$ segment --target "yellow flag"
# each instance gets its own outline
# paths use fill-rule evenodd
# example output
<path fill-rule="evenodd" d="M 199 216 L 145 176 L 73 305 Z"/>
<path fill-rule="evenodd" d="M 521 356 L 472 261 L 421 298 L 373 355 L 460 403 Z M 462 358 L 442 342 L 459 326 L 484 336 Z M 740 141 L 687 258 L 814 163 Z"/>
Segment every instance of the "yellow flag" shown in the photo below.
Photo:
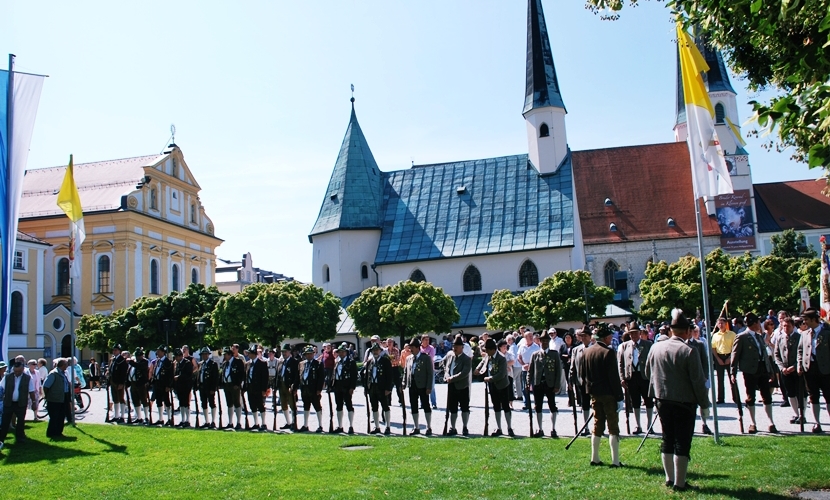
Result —
<path fill-rule="evenodd" d="M 57 204 L 66 214 L 75 223 L 83 217 L 83 212 L 79 194 L 74 180 L 73 161 L 73 156 L 70 154 L 70 159 L 62 185 L 57 197 Z"/>

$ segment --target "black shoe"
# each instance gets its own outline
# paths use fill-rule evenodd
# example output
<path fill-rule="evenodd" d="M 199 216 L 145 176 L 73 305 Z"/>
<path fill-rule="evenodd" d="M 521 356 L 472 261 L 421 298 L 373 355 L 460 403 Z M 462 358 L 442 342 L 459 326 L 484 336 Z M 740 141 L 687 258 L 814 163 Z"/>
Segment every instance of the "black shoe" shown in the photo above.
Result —
<path fill-rule="evenodd" d="M 216 429 L 216 424 L 214 423 L 210 423 L 209 425 L 209 429 Z"/>
<path fill-rule="evenodd" d="M 469 432 L 467 428 L 465 426 L 462 431 L 463 436 L 469 436 Z"/>
<path fill-rule="evenodd" d="M 544 437 L 544 432 L 541 430 L 538 431 L 531 436 L 535 438 L 540 438 Z"/>
<path fill-rule="evenodd" d="M 674 482 L 670 480 L 666 481 L 665 482 L 665 486 L 668 488 L 672 488 L 674 486 Z"/>
<path fill-rule="evenodd" d="M 381 432 L 379 428 L 380 427 L 376 427 L 369 433 L 372 434 L 380 434 Z"/>
<path fill-rule="evenodd" d="M 703 424 L 702 429 L 702 433 L 706 435 L 712 435 L 713 433 L 709 427 L 705 424 Z"/>
<path fill-rule="evenodd" d="M 425 432 L 425 436 L 431 436 L 433 433 L 431 428 L 427 428 Z"/>
<path fill-rule="evenodd" d="M 724 405 L 725 403 L 725 401 L 723 400 L 719 400 L 715 403 L 719 405 Z M 673 487 L 673 482 L 672 485 Z"/>
<path fill-rule="evenodd" d="M 289 424 L 287 423 L 283 426 L 279 428 L 282 430 L 288 430 L 292 429 L 292 424 Z"/>
<path fill-rule="evenodd" d="M 497 429 L 496 431 L 492 432 L 490 436 L 493 437 L 498 437 L 503 435 L 501 429 Z"/>
<path fill-rule="evenodd" d="M 621 462 L 618 464 L 611 464 L 610 467 L 613 468 L 623 468 L 626 466 Z"/>
<path fill-rule="evenodd" d="M 789 421 L 790 424 L 795 424 L 799 423 L 799 417 L 797 416 L 793 416 Z"/>
<path fill-rule="evenodd" d="M 597 462 L 591 461 L 590 464 L 592 466 L 601 466 L 605 464 L 601 461 Z"/>
<path fill-rule="evenodd" d="M 350 427 L 348 431 L 349 436 L 354 434 L 354 430 L 353 427 Z"/>
<path fill-rule="evenodd" d="M 303 426 L 296 431 L 298 432 L 310 432 L 308 427 L 307 426 Z"/>
<path fill-rule="evenodd" d="M 554 430 L 552 430 L 550 434 L 550 437 L 553 438 L 557 438 L 559 437 L 556 431 Z"/>
<path fill-rule="evenodd" d="M 515 437 L 515 434 L 512 428 L 509 428 L 508 431 L 508 436 L 513 437 Z"/>
<path fill-rule="evenodd" d="M 316 431 L 314 432 L 317 433 L 322 433 L 324 432 L 322 427 L 318 427 Z"/>
<path fill-rule="evenodd" d="M 643 432 L 641 427 L 637 427 L 634 431 L 633 434 L 635 435 L 642 434 L 642 432 Z"/>
<path fill-rule="evenodd" d="M 420 435 L 421 433 L 419 428 L 417 428 L 411 431 L 411 435 Z"/>
<path fill-rule="evenodd" d="M 751 424 L 748 429 L 747 433 L 750 434 L 757 434 L 757 429 L 756 425 L 752 424 Z"/>
<path fill-rule="evenodd" d="M 387 426 L 384 431 L 383 434 L 387 436 L 391 435 L 391 429 Z"/>
<path fill-rule="evenodd" d="M 697 490 L 698 489 L 697 487 L 690 484 L 690 483 L 686 482 L 685 486 L 681 486 L 673 485 L 672 488 L 674 491 L 681 492 Z"/>
<path fill-rule="evenodd" d="M 789 407 L 791 406 L 789 402 L 787 401 L 783 401 L 780 405 L 780 407 L 784 408 L 785 407 Z"/>
<path fill-rule="evenodd" d="M 459 433 L 458 432 L 455 428 L 448 430 L 447 436 L 455 436 Z"/>
<path fill-rule="evenodd" d="M 582 436 L 589 436 L 590 433 L 587 428 L 582 432 Z"/>
<path fill-rule="evenodd" d="M 255 425 L 248 429 L 249 432 L 260 432 L 260 430 L 259 426 Z"/>
<path fill-rule="evenodd" d="M 236 430 L 240 430 L 242 429 L 241 424 L 237 423 L 234 429 Z"/>
<path fill-rule="evenodd" d="M 334 430 L 334 433 L 343 433 L 344 431 L 345 430 L 341 427 L 339 427 Z"/>
<path fill-rule="evenodd" d="M 816 434 L 823 433 L 823 429 L 822 428 L 819 424 L 815 424 L 812 429 L 812 433 Z"/>
<path fill-rule="evenodd" d="M 267 426 L 265 424 L 261 424 L 263 425 L 260 425 L 260 430 L 265 431 L 267 431 Z"/>

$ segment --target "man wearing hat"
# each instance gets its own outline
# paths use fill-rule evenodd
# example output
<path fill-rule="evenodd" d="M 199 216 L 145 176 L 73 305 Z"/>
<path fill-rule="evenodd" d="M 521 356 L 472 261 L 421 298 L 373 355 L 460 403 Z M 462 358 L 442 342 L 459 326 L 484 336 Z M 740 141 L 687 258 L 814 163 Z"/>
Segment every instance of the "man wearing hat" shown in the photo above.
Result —
<path fill-rule="evenodd" d="M 143 349 L 137 347 L 134 352 L 134 359 L 128 360 L 129 367 L 128 374 L 128 379 L 130 383 L 130 393 L 136 414 L 135 424 L 142 424 L 149 421 L 148 375 L 149 371 L 149 364 L 147 359 L 145 358 Z"/>
<path fill-rule="evenodd" d="M 601 439 L 607 424 L 612 458 L 612 467 L 622 467 L 619 457 L 619 415 L 624 397 L 619 374 L 616 355 L 610 345 L 613 333 L 606 323 L 599 323 L 596 328 L 593 337 L 596 343 L 585 350 L 582 360 L 582 367 L 587 393 L 591 397 L 594 414 L 594 424 L 591 440 L 592 448 L 591 465 L 602 465 L 599 453 Z"/>
<path fill-rule="evenodd" d="M 167 356 L 167 347 L 161 344 L 156 351 L 156 358 L 151 369 L 151 385 L 153 389 L 153 400 L 156 404 L 158 414 L 158 418 L 155 424 L 160 426 L 165 424 L 164 416 L 172 417 L 172 409 L 171 405 L 172 401 L 169 394 L 172 389 L 174 372 L 172 363 Z"/>
<path fill-rule="evenodd" d="M 3 415 L 0 424 L 0 450 L 3 447 L 13 416 L 17 418 L 15 429 L 16 443 L 22 443 L 26 438 L 24 430 L 25 426 L 25 416 L 28 405 L 30 399 L 37 401 L 37 393 L 33 378 L 25 371 L 25 359 L 15 358 L 12 371 L 7 373 L 1 383 L 4 388 Z"/>
<path fill-rule="evenodd" d="M 804 375 L 810 399 L 811 406 L 815 421 L 812 433 L 823 433 L 820 423 L 820 393 L 823 393 L 828 413 L 830 413 L 830 325 L 822 321 L 817 310 L 810 307 L 802 314 L 804 322 L 809 329 L 802 331 L 798 350 L 797 361 L 798 373 Z"/>
<path fill-rule="evenodd" d="M 416 337 L 409 342 L 411 354 L 407 359 L 404 375 L 403 387 L 408 389 L 413 420 L 413 435 L 420 435 L 418 405 L 419 399 L 424 410 L 427 428 L 424 435 L 432 435 L 431 423 L 432 411 L 428 394 L 432 391 L 432 384 L 434 376 L 434 368 L 430 356 L 421 351 L 421 341 Z"/>
<path fill-rule="evenodd" d="M 543 437 L 543 407 L 544 399 L 547 398 L 552 423 L 551 436 L 555 439 L 558 435 L 555 428 L 558 412 L 555 401 L 555 397 L 561 385 L 562 363 L 558 350 L 551 345 L 551 336 L 549 332 L 543 332 L 540 337 L 541 349 L 535 352 L 531 357 L 529 369 L 527 373 L 529 390 L 534 395 L 535 409 L 538 429 L 534 437 Z"/>
<path fill-rule="evenodd" d="M 216 429 L 216 407 L 215 394 L 218 389 L 219 381 L 219 369 L 218 364 L 212 359 L 210 347 L 204 346 L 199 352 L 201 360 L 197 375 L 197 385 L 199 392 L 202 412 L 204 419 L 204 424 L 200 427 L 205 428 Z M 208 418 L 208 406 L 210 406 L 210 418 Z"/>
<path fill-rule="evenodd" d="M 193 384 L 193 367 L 191 361 L 184 358 L 184 354 L 182 350 L 178 348 L 174 350 L 174 385 L 179 404 L 180 421 L 177 427 L 186 428 L 190 428 L 190 402 Z"/>
<path fill-rule="evenodd" d="M 296 429 L 296 422 L 294 422 L 294 416 L 297 410 L 296 399 L 296 392 L 299 386 L 298 362 L 292 355 L 291 345 L 286 343 L 282 347 L 282 356 L 279 360 L 277 368 L 277 386 L 279 391 L 281 407 L 287 424 L 280 428 L 284 430 Z"/>
<path fill-rule="evenodd" d="M 266 362 L 268 370 L 268 386 L 272 393 L 273 408 L 272 409 L 276 414 L 277 410 L 276 405 L 277 377 L 277 370 L 279 363 L 279 353 L 277 348 L 269 348 L 267 351 L 267 357 Z"/>
<path fill-rule="evenodd" d="M 663 435 L 661 449 L 666 485 L 678 491 L 684 491 L 690 488 L 686 481 L 686 477 L 694 428 L 697 406 L 708 407 L 710 403 L 706 392 L 704 372 L 699 354 L 686 342 L 691 338 L 693 325 L 678 308 L 672 311 L 672 320 L 670 326 L 673 335 L 668 340 L 656 343 L 652 348 L 645 367 L 645 377 L 650 380 L 649 394 L 656 398 L 658 415 L 661 421 Z"/>
<path fill-rule="evenodd" d="M 488 384 L 488 388 L 495 415 L 495 419 L 497 424 L 497 430 L 490 434 L 494 437 L 503 435 L 502 428 L 502 411 L 504 412 L 506 421 L 508 428 L 508 436 L 515 437 L 512 427 L 512 417 L 509 394 L 510 385 L 506 358 L 498 349 L 495 340 L 489 338 L 485 341 L 484 348 L 487 355 L 484 382 Z"/>
<path fill-rule="evenodd" d="M 58 438 L 63 436 L 63 432 L 65 419 L 65 410 L 67 405 L 71 398 L 72 387 L 70 382 L 66 375 L 67 361 L 63 358 L 58 358 L 56 368 L 51 371 L 44 382 L 43 388 L 49 417 L 49 424 L 46 432 L 46 436 L 52 438 Z"/>
<path fill-rule="evenodd" d="M 311 407 L 313 406 L 318 420 L 318 429 L 314 432 L 323 433 L 322 413 L 321 396 L 324 383 L 324 374 L 322 365 L 318 360 L 314 358 L 314 346 L 308 344 L 303 350 L 303 355 L 305 359 L 299 363 L 300 385 L 304 411 L 303 410 L 304 424 L 300 431 L 305 432 L 309 432 L 308 421 Z"/>
<path fill-rule="evenodd" d="M 344 432 L 343 425 L 343 407 L 345 404 L 348 414 L 349 427 L 348 434 L 354 434 L 353 424 L 354 420 L 354 409 L 352 401 L 352 396 L 356 387 L 357 377 L 357 369 L 355 361 L 348 356 L 349 346 L 344 342 L 336 349 L 336 357 L 331 377 L 331 382 L 335 398 L 336 409 L 336 413 L 338 425 L 334 432 L 339 433 Z"/>
<path fill-rule="evenodd" d="M 724 315 L 717 319 L 716 326 L 711 339 L 711 350 L 717 377 L 717 404 L 725 404 L 725 395 L 724 374 L 729 377 L 731 354 L 736 335 L 734 331 L 730 330 L 730 322 Z"/>
<path fill-rule="evenodd" d="M 368 346 L 370 355 L 364 365 L 364 387 L 368 393 L 373 416 L 374 426 L 371 434 L 377 434 L 381 432 L 379 426 L 379 404 L 382 410 L 385 424 L 385 435 L 391 434 L 390 425 L 391 412 L 389 399 L 393 385 L 393 376 L 391 362 L 384 353 L 380 344 L 376 342 Z"/>
<path fill-rule="evenodd" d="M 228 346 L 223 349 L 223 361 L 220 367 L 220 378 L 226 401 L 228 413 L 228 420 L 227 429 L 232 429 L 241 430 L 242 412 L 241 387 L 245 377 L 245 369 L 243 361 L 234 354 L 233 350 Z M 233 417 L 235 413 L 236 419 L 236 426 L 233 425 Z"/>
<path fill-rule="evenodd" d="M 751 423 L 748 429 L 748 433 L 753 434 L 757 433 L 755 404 L 756 398 L 756 390 L 760 392 L 766 414 L 770 422 L 769 432 L 774 434 L 778 432 L 773 420 L 773 414 L 771 388 L 771 381 L 774 376 L 772 361 L 767 351 L 759 317 L 750 312 L 745 315 L 746 329 L 736 336 L 731 355 L 731 382 L 735 385 L 738 369 L 743 373 L 746 397 L 745 404 L 749 414 Z"/>
<path fill-rule="evenodd" d="M 585 381 L 583 373 L 583 358 L 585 350 L 592 344 L 592 335 L 588 326 L 584 324 L 583 328 L 576 331 L 577 338 L 581 342 L 572 349 L 570 367 L 568 375 L 574 388 L 575 398 L 575 404 L 582 408 L 583 417 L 583 421 L 587 422 L 590 417 L 591 399 L 585 389 Z M 589 435 L 587 427 L 582 435 Z"/>
<path fill-rule="evenodd" d="M 111 421 L 117 423 L 124 423 L 124 416 L 126 413 L 125 389 L 127 378 L 128 365 L 125 358 L 121 355 L 122 349 L 120 344 L 116 344 L 112 349 L 112 359 L 108 370 L 109 378 L 109 385 L 111 389 L 111 394 L 114 412 Z"/>
<path fill-rule="evenodd" d="M 470 386 L 472 365 L 472 359 L 464 353 L 465 342 L 459 334 L 453 342 L 451 351 L 442 359 L 444 370 L 444 378 L 447 384 L 447 410 L 450 414 L 451 427 L 447 434 L 453 436 L 459 434 L 456 427 L 459 405 L 461 409 L 463 427 L 462 432 L 464 436 L 469 436 L 468 425 L 470 414 Z"/>
<path fill-rule="evenodd" d="M 253 431 L 259 430 L 263 431 L 267 430 L 265 423 L 265 399 L 268 388 L 268 367 L 267 363 L 262 356 L 262 348 L 252 344 L 250 351 L 251 357 L 246 366 L 246 374 L 245 383 L 246 391 L 248 396 L 249 408 L 253 415 L 254 422 Z"/>
<path fill-rule="evenodd" d="M 653 415 L 654 400 L 649 396 L 649 382 L 643 375 L 646 362 L 653 343 L 646 339 L 641 337 L 641 332 L 636 323 L 632 321 L 627 326 L 625 333 L 630 336 L 630 340 L 622 343 L 618 349 L 618 365 L 622 386 L 628 393 L 628 397 L 633 411 L 636 428 L 632 434 L 638 434 L 642 433 L 640 408 L 642 399 L 646 407 L 647 421 L 646 428 L 650 428 Z"/>
<path fill-rule="evenodd" d="M 370 339 L 363 358 L 363 362 L 366 363 L 368 359 L 372 354 L 371 349 L 376 342 L 379 346 L 381 342 L 379 335 L 373 335 Z"/>

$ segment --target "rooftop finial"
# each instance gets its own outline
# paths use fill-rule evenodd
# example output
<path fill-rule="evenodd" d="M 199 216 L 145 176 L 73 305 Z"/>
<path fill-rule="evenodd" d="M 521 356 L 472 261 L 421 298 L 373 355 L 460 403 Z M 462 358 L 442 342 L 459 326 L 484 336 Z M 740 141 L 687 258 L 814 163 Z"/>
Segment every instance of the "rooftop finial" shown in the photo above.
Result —
<path fill-rule="evenodd" d="M 350 100 L 351 104 L 352 102 L 352 107 L 354 107 L 355 98 L 354 97 L 354 86 L 355 85 L 351 84 L 351 88 L 352 96 Z"/>

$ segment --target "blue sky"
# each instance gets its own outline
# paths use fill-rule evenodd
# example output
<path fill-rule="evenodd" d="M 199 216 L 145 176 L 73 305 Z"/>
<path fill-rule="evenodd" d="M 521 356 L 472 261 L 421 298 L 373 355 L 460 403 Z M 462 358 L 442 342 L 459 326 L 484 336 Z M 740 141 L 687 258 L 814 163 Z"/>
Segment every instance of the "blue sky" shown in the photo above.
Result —
<path fill-rule="evenodd" d="M 239 259 L 244 252 L 252 251 L 254 265 L 310 281 L 312 248 L 306 237 L 314 223 L 349 120 L 349 84 L 355 84 L 357 116 L 381 170 L 405 169 L 413 162 L 428 163 L 527 153 L 527 140 L 521 111 L 524 99 L 527 6 L 524 0 L 424 0 L 417 2 L 366 0 L 324 0 L 317 2 L 251 1 L 34 2 L 27 0 L 0 0 L 0 54 L 16 53 L 17 70 L 51 75 L 44 86 L 29 159 L 29 169 L 65 164 L 71 152 L 77 163 L 159 153 L 165 147 L 171 122 L 177 126 L 176 141 L 202 188 L 201 199 L 225 243 L 216 251 L 221 258 Z M 636 8 L 626 8 L 618 22 L 603 21 L 586 10 L 581 0 L 543 2 L 567 116 L 569 147 L 578 150 L 673 141 L 675 110 L 675 51 L 673 25 L 663 2 L 645 2 Z M 747 145 L 755 183 L 819 177 L 820 173 L 790 160 L 789 153 L 766 152 L 756 138 Z M 751 113 L 747 101 L 767 95 L 748 95 L 743 81 L 734 77 L 742 123 Z"/>

